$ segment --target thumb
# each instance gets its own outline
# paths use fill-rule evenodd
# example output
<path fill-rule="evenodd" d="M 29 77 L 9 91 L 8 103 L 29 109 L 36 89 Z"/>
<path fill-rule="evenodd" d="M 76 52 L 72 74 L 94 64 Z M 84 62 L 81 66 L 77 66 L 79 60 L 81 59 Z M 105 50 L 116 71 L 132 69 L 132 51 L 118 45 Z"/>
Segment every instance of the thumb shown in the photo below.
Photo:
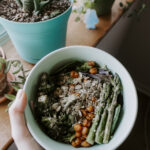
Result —
<path fill-rule="evenodd" d="M 24 150 L 29 149 L 27 150 L 37 149 L 37 150 L 41 149 L 40 147 L 35 141 L 32 137 L 26 126 L 24 115 L 24 111 L 26 106 L 27 100 L 27 98 L 25 92 L 23 90 L 19 90 L 18 92 L 15 100 L 11 107 L 10 106 L 9 112 L 11 127 L 12 136 L 19 150 Z"/>
<path fill-rule="evenodd" d="M 17 94 L 16 98 L 14 102 L 10 108 L 9 111 L 10 120 L 11 124 L 12 138 L 13 136 L 14 140 L 20 140 L 20 138 L 22 138 L 26 136 L 29 136 L 29 131 L 27 129 L 24 118 L 24 112 L 26 105 L 26 101 L 27 101 L 25 92 L 23 90 L 19 90 Z"/>

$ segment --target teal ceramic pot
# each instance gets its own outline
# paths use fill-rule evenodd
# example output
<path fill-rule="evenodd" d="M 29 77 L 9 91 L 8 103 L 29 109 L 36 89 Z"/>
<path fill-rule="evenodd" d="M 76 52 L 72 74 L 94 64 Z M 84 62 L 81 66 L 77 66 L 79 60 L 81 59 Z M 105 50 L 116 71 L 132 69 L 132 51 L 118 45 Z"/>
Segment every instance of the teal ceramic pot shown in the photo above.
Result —
<path fill-rule="evenodd" d="M 110 13 L 111 11 L 112 6 L 114 2 L 114 0 L 95 0 L 94 4 L 94 8 L 96 11 L 98 16 L 106 15 Z"/>
<path fill-rule="evenodd" d="M 22 58 L 27 61 L 33 64 L 37 62 L 44 56 L 52 51 L 62 47 L 65 46 L 66 42 L 66 34 L 68 19 L 70 15 L 72 8 L 72 3 L 71 5 L 65 12 L 58 16 L 49 20 L 40 22 L 30 23 L 23 23 L 15 22 L 4 19 L 0 17 L 0 22 L 6 30 L 10 37 L 17 51 Z"/>

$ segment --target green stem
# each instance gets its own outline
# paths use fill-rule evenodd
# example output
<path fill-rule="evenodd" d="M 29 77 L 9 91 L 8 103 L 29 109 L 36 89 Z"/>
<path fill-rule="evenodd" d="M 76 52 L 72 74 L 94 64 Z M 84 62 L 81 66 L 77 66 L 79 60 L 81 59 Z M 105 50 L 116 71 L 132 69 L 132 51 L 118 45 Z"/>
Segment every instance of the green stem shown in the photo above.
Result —
<path fill-rule="evenodd" d="M 40 4 L 40 8 L 44 7 L 44 6 L 50 2 L 50 0 L 46 0 L 48 1 L 41 1 Z"/>
<path fill-rule="evenodd" d="M 22 4 L 21 0 L 16 0 L 17 5 L 22 8 Z"/>
<path fill-rule="evenodd" d="M 34 4 L 33 0 L 23 0 L 23 8 L 25 12 L 30 12 L 31 13 L 34 9 Z"/>
<path fill-rule="evenodd" d="M 34 12 L 38 12 L 40 9 L 40 4 L 39 0 L 34 0 Z"/>

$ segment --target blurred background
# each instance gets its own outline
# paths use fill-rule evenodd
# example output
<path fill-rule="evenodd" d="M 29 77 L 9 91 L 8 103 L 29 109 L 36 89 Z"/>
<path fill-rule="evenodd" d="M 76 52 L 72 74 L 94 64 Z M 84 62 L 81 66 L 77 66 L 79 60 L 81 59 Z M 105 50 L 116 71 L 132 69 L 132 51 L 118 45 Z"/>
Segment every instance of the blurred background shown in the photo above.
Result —
<path fill-rule="evenodd" d="M 143 12 L 139 18 L 134 17 L 128 18 L 127 16 L 137 8 L 139 8 L 141 4 L 143 1 L 141 0 L 137 0 L 131 7 L 121 18 L 113 28 L 104 38 L 98 45 L 97 47 L 107 51 L 108 52 L 119 59 L 127 68 L 131 74 L 136 84 L 138 89 L 142 92 L 150 96 L 150 67 L 150 21 L 149 17 L 150 11 L 150 1 L 146 0 L 146 3 L 147 7 L 144 12 Z"/>

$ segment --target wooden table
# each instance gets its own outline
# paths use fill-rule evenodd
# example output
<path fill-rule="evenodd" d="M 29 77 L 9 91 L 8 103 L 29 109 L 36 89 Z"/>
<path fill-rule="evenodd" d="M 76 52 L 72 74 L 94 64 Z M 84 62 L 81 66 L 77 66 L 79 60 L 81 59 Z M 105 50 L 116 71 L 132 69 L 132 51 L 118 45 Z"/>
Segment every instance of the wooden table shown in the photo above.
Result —
<path fill-rule="evenodd" d="M 120 1 L 125 3 L 127 1 L 125 0 L 116 0 L 113 6 L 111 14 L 109 16 L 101 17 L 100 16 L 100 21 L 98 25 L 97 26 L 96 30 L 87 30 L 84 25 L 83 22 L 78 22 L 78 23 L 74 21 L 76 16 L 75 14 L 71 14 L 71 16 L 69 20 L 67 35 L 67 46 L 72 45 L 81 45 L 96 46 L 96 45 L 106 34 L 119 19 L 123 13 L 123 12 L 120 7 L 119 4 Z M 4 112 L 7 107 L 8 102 L 6 102 L 0 105 L 0 150 L 3 150 L 7 148 L 13 141 L 12 137 L 11 136 L 11 132 L 9 118 L 8 113 Z M 9 41 L 9 42 L 2 46 L 2 47 L 6 54 L 7 58 L 17 58 L 21 60 L 24 65 L 25 68 L 28 69 L 32 69 L 33 65 L 28 63 L 21 59 L 19 55 L 17 53 L 11 41 Z"/>

